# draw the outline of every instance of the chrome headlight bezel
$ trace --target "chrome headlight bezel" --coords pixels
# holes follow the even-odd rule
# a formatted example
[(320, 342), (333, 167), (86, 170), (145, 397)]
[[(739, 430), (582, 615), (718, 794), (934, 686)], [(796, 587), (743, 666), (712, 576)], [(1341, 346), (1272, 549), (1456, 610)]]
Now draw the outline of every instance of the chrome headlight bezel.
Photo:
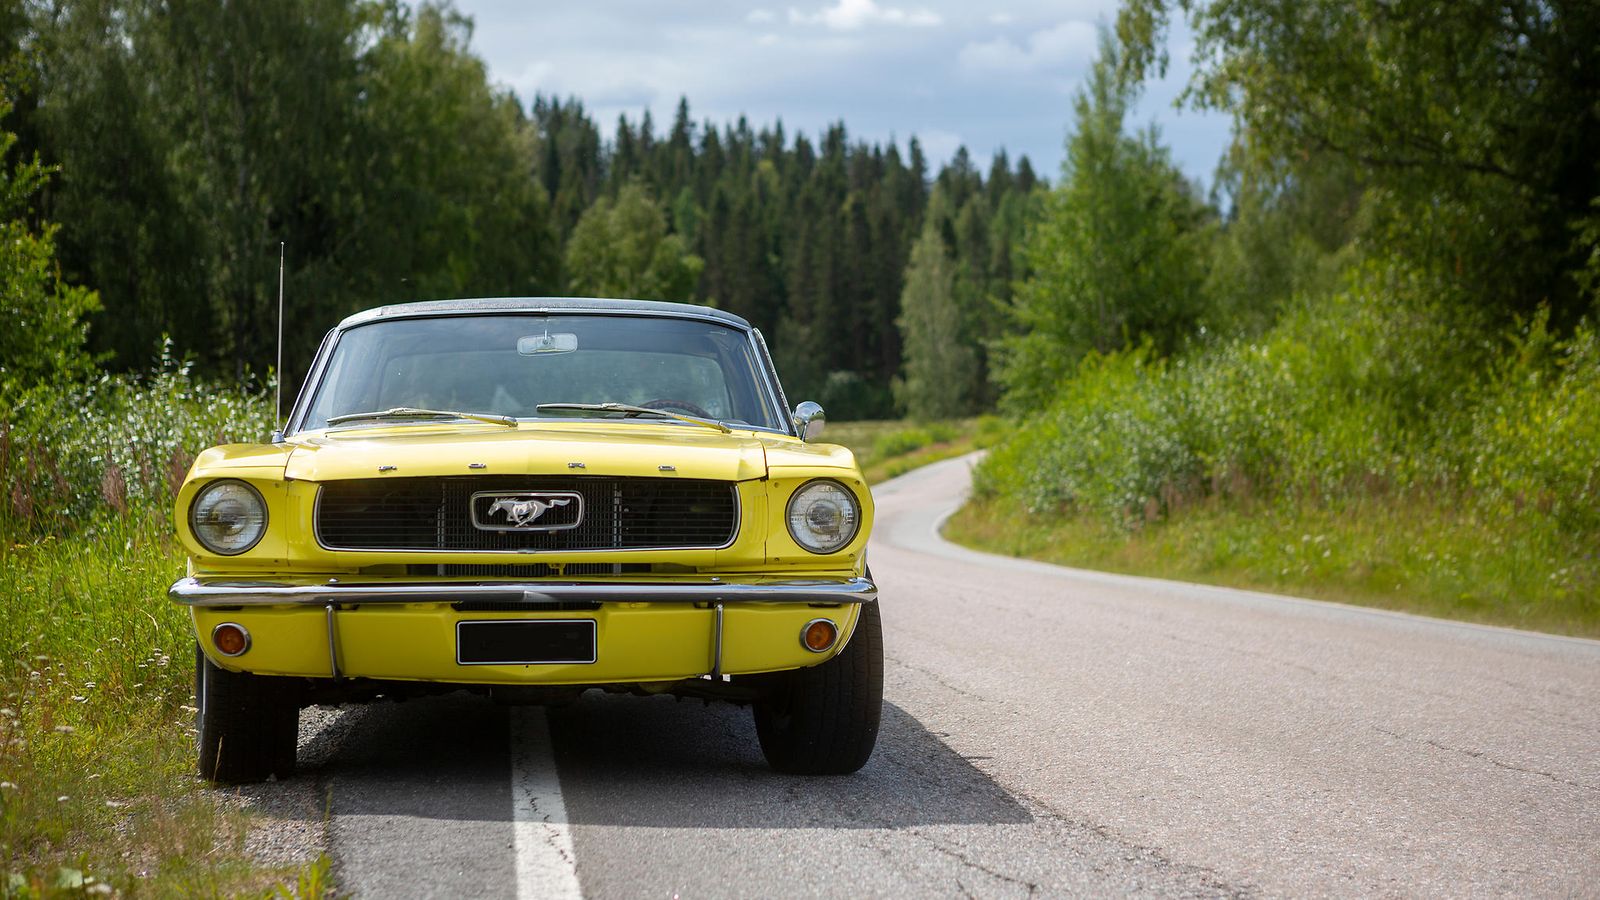
[[(190, 532), (203, 549), (211, 553), (222, 556), (236, 556), (248, 552), (258, 545), (267, 532), (269, 521), (269, 511), (263, 496), (257, 488), (241, 479), (225, 478), (210, 482), (197, 491), (189, 506), (188, 523)], [(236, 547), (222, 547), (207, 538), (199, 517), (210, 510), (202, 510), (202, 504), (224, 490), (237, 490), (242, 488), (244, 492), (235, 495), (234, 500), (255, 504), (259, 513), (259, 524), (247, 543)]]
[[(790, 536), (798, 546), (813, 554), (826, 555), (837, 553), (849, 546), (859, 534), (861, 523), (861, 503), (853, 491), (843, 483), (829, 478), (811, 479), (793, 492), (786, 505), (785, 520)], [(811, 511), (819, 503), (832, 503), (839, 514), (838, 537), (830, 543), (815, 536), (827, 533), (812, 527)], [(816, 496), (825, 493), (832, 496)]]

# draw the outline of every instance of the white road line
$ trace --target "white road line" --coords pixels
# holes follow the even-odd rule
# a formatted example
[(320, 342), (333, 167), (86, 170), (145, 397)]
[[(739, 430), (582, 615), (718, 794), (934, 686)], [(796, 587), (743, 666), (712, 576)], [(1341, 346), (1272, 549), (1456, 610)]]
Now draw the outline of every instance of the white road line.
[(543, 707), (530, 706), (511, 709), (510, 738), (516, 892), (518, 900), (561, 900), (581, 898), (582, 894), (576, 870), (576, 859), (552, 748), (546, 711)]

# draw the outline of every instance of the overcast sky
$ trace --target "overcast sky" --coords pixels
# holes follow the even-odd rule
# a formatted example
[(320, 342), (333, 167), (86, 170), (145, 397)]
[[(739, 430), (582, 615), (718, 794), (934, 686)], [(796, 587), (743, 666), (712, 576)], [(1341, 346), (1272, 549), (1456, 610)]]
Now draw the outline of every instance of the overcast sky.
[[(1070, 100), (1094, 57), (1097, 25), (1114, 20), (1116, 0), (1009, 0), (987, 4), (945, 0), (795, 0), (791, 2), (735, 2), (731, 0), (591, 0), (581, 3), (516, 0), (457, 0), (457, 7), (476, 21), (472, 47), (488, 62), (494, 80), (514, 88), (526, 103), (536, 92), (581, 98), (608, 138), (621, 111), (635, 121), (648, 106), (660, 131), (669, 126), (680, 94), (688, 97), (694, 121), (730, 122), (743, 113), (755, 128), (781, 117), (791, 137), (797, 129), (813, 136), (831, 122), (843, 119), (852, 138), (880, 142), (917, 136), (933, 163), (943, 162), (963, 143), (983, 167), (996, 149), (1030, 157), (1040, 175), (1057, 178), (1070, 119)], [(1172, 41), (1173, 70), (1164, 81), (1148, 85), (1132, 124), (1157, 123), (1177, 162), (1190, 177), (1207, 184), (1229, 135), (1227, 118), (1172, 108), (1172, 102), (1188, 76), (1189, 38), (1177, 33)]]

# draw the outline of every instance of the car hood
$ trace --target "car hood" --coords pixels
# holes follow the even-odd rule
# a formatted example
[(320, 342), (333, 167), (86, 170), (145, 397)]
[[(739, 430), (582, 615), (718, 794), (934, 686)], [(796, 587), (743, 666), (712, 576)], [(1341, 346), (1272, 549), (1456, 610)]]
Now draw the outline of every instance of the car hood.
[(739, 481), (766, 477), (767, 469), (762, 441), (752, 432), (721, 433), (695, 426), (647, 422), (607, 423), (539, 423), (523, 423), (514, 429), (497, 425), (473, 423), (383, 425), (312, 432), (290, 439), (294, 447), (283, 474), (292, 480), (323, 481), (359, 478), (492, 474), (565, 474), (693, 478)]

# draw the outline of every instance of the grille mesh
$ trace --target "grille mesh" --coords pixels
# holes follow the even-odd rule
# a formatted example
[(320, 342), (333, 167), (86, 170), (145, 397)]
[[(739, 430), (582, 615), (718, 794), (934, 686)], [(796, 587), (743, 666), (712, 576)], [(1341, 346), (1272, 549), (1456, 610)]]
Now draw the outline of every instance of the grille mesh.
[[(731, 543), (738, 526), (736, 486), (727, 482), (669, 478), (464, 476), (350, 479), (322, 485), (316, 515), (318, 542), (326, 548), (359, 550), (488, 551), (544, 550), (549, 551), (642, 549), (647, 548), (715, 548)], [(574, 491), (584, 495), (584, 520), (574, 529), (544, 532), (479, 530), (470, 520), (469, 497), (481, 491), (506, 492)]]

